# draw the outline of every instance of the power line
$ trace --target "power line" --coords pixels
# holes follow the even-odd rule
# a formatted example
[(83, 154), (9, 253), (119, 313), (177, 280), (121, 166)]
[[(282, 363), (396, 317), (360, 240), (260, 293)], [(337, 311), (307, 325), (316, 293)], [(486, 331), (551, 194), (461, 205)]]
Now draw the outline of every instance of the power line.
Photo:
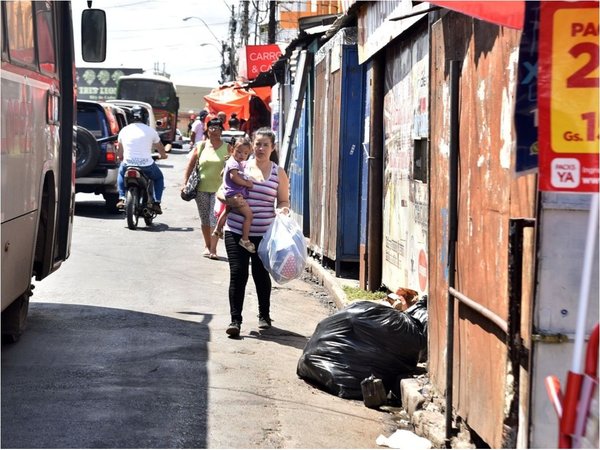
[[(187, 26), (183, 26), (161, 27), (153, 27), (152, 30), (174, 30), (192, 28), (197, 28), (191, 24)], [(149, 28), (140, 28), (138, 29), (129, 29), (111, 30), (111, 33), (134, 32), (147, 32)], [(217, 26), (228, 25), (230, 22), (220, 22), (216, 23), (206, 24), (212, 26)]]

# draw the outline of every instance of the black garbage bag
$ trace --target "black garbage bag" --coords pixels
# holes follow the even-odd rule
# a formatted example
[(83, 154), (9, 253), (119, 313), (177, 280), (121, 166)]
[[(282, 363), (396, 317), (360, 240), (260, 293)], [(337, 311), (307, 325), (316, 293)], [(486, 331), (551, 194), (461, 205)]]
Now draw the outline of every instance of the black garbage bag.
[(387, 392), (391, 390), (396, 377), (401, 374), (414, 372), (419, 361), (426, 352), (427, 344), (427, 316), (426, 295), (415, 304), (404, 312), (370, 301), (358, 301), (321, 321), (305, 347), (297, 366), (297, 375), (328, 392), (343, 398), (354, 399), (362, 399), (361, 381), (372, 375), (382, 380)]

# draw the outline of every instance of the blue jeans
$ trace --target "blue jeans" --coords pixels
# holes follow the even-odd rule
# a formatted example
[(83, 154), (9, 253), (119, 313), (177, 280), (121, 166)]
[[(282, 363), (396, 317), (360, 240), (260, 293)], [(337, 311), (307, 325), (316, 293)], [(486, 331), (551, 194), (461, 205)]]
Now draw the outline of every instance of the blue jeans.
[[(156, 202), (160, 202), (164, 188), (164, 177), (162, 172), (155, 162), (148, 166), (140, 167), (143, 173), (152, 179), (154, 188), (154, 198)], [(124, 181), (125, 172), (128, 166), (123, 162), (122, 162), (119, 169), (117, 182), (118, 186), (119, 198), (125, 198), (125, 179)]]

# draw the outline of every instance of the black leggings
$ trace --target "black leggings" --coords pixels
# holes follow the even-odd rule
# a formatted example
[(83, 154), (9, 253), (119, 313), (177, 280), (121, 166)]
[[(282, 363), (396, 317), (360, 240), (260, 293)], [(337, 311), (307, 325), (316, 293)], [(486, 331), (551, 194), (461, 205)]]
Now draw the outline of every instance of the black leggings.
[[(224, 236), (224, 241), (229, 263), (230, 271), (229, 297), (231, 320), (242, 322), (242, 312), (246, 287), (249, 275), (249, 262), (251, 259), (252, 275), (257, 293), (259, 309), (259, 315), (265, 318), (270, 318), (271, 277), (265, 268), (257, 253), (251, 253), (239, 245), (240, 235), (229, 231), (225, 231)], [(255, 246), (257, 250), (262, 237), (258, 236), (250, 236), (249, 239)]]

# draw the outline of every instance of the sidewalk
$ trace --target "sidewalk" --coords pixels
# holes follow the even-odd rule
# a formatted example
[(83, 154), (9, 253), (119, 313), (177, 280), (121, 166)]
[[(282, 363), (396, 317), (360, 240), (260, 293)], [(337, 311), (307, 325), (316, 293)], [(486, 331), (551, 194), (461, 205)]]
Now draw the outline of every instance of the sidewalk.
[[(401, 411), (394, 408), (384, 408), (395, 415), (394, 421), (398, 424), (398, 429), (408, 429), (416, 434), (429, 440), (434, 448), (446, 448), (445, 435), (445, 417), (444, 413), (445, 403), (445, 397), (436, 392), (429, 381), (427, 372), (423, 374), (416, 374), (408, 378), (401, 379), (399, 389), (401, 396)], [(336, 277), (334, 271), (324, 267), (315, 259), (309, 256), (306, 267), (307, 271), (312, 275), (319, 284), (323, 285), (333, 299), (338, 310), (342, 309), (350, 303), (343, 289), (344, 285), (358, 287), (358, 280), (347, 278)], [(463, 424), (459, 422), (459, 434), (451, 439), (450, 444), (451, 448), (476, 448), (471, 439), (470, 433)]]

